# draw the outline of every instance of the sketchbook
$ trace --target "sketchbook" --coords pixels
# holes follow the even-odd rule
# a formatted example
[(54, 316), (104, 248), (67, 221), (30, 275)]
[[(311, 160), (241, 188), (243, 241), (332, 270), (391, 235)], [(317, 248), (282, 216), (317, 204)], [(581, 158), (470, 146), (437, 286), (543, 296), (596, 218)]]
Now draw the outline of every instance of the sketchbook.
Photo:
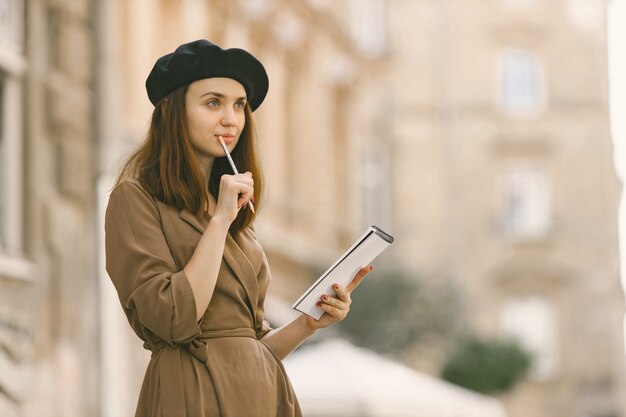
[(324, 273), (311, 285), (293, 305), (292, 308), (296, 310), (309, 315), (319, 320), (324, 312), (316, 304), (324, 293), (330, 296), (335, 295), (332, 285), (336, 283), (342, 286), (346, 287), (363, 267), (367, 266), (394, 241), (393, 237), (375, 226), (370, 226), (366, 232)]

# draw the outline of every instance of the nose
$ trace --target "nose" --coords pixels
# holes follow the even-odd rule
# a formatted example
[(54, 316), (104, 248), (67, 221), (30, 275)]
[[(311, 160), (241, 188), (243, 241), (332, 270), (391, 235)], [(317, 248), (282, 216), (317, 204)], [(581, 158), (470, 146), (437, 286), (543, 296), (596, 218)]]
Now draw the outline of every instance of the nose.
[(234, 109), (227, 107), (223, 111), (221, 123), (224, 126), (236, 126), (237, 124), (237, 120)]

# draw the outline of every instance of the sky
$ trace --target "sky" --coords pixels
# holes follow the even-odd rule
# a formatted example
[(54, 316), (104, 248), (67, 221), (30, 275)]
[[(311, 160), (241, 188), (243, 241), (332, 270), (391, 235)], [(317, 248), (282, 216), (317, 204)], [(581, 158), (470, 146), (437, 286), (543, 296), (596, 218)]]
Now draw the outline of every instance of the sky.
[[(626, 0), (609, 0), (608, 22), (609, 66), (611, 129), (614, 145), (614, 159), (617, 173), (623, 184), (626, 175), (626, 50), (623, 45), (626, 38)], [(619, 225), (620, 231), (620, 249), (622, 286), (626, 291), (626, 199), (623, 192), (621, 200)], [(626, 334), (626, 314), (624, 330)]]

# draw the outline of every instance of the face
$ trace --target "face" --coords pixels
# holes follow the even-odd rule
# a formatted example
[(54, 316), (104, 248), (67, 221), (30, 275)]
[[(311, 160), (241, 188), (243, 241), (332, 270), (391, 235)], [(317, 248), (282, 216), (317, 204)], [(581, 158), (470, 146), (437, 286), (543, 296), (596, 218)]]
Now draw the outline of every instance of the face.
[(229, 152), (235, 148), (245, 124), (245, 113), (246, 95), (244, 87), (237, 81), (229, 78), (208, 78), (193, 82), (188, 86), (185, 99), (187, 123), (191, 142), (195, 148), (199, 158), (203, 160), (212, 160), (216, 157), (226, 156), (217, 137), (222, 136)]

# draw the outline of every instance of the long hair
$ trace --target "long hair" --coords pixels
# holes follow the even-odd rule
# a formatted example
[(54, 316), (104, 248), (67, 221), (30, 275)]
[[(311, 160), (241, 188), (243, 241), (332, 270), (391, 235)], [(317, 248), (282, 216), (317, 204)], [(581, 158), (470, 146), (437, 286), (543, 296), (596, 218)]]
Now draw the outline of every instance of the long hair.
[[(220, 179), (225, 174), (233, 174), (226, 157), (215, 158), (207, 184), (198, 158), (189, 137), (186, 118), (185, 98), (187, 85), (177, 89), (158, 102), (152, 114), (151, 123), (143, 143), (135, 150), (124, 164), (116, 181), (115, 185), (127, 179), (135, 179), (151, 194), (157, 199), (180, 210), (185, 208), (200, 218), (205, 207), (208, 207), (208, 191), (218, 200)], [(252, 112), (246, 102), (245, 109), (245, 125), (237, 144), (231, 153), (234, 162), (240, 172), (251, 171), (254, 182), (254, 205), (258, 216), (264, 189), (264, 182), (257, 147), (257, 137)], [(230, 227), (231, 235), (251, 225), (254, 216), (249, 209), (240, 211)]]

